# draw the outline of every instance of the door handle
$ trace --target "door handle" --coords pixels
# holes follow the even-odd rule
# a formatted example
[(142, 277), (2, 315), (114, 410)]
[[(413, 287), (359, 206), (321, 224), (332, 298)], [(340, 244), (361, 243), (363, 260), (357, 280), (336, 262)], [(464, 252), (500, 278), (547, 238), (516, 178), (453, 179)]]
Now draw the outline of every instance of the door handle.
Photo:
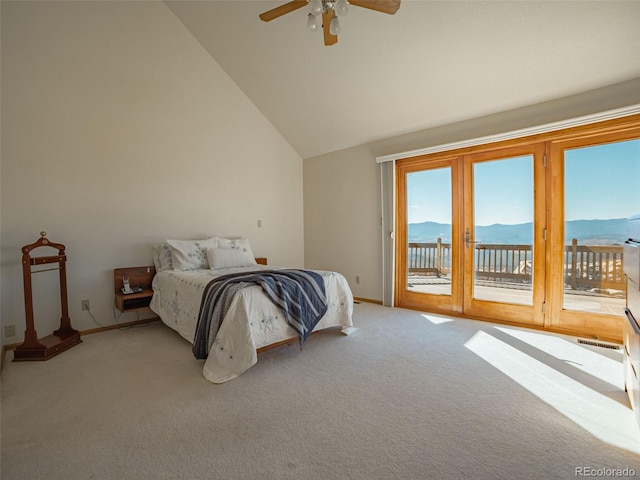
[(465, 234), (465, 242), (467, 247), (468, 247), (472, 244), (477, 244), (482, 242), (476, 241), (471, 241), (471, 234), (469, 228), (467, 228)]

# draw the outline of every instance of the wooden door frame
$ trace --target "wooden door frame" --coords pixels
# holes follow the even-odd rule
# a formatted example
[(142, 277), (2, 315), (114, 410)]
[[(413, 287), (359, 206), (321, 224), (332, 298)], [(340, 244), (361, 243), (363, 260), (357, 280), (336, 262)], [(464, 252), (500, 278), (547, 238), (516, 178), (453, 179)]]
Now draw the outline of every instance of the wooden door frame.
[(463, 156), (464, 176), (464, 221), (462, 229), (474, 232), (474, 210), (473, 205), (474, 195), (473, 168), (476, 163), (488, 161), (497, 161), (530, 155), (534, 158), (532, 163), (533, 205), (533, 262), (532, 305), (525, 305), (473, 298), (474, 276), (474, 248), (464, 246), (464, 284), (463, 313), (475, 317), (490, 318), (514, 324), (543, 327), (545, 322), (545, 263), (547, 255), (544, 237), (546, 225), (545, 188), (545, 142), (482, 151)]
[[(640, 114), (634, 114), (623, 117), (600, 121), (591, 124), (575, 126), (497, 142), (465, 147), (403, 159), (396, 159), (396, 189), (395, 252), (396, 260), (394, 270), (395, 275), (394, 284), (396, 293), (393, 305), (475, 318), (456, 310), (433, 308), (406, 302), (400, 305), (399, 294), (406, 281), (404, 266), (400, 260), (402, 254), (406, 264), (406, 233), (401, 226), (401, 215), (406, 215), (406, 201), (399, 199), (404, 191), (400, 189), (401, 168), (413, 165), (417, 171), (416, 165), (421, 162), (457, 158), (462, 156), (481, 152), (537, 143), (544, 143), (547, 157), (547, 166), (544, 172), (544, 189), (547, 200), (544, 210), (546, 219), (546, 246), (544, 255), (546, 272), (544, 293), (545, 297), (543, 321), (540, 325), (540, 312), (535, 312), (536, 324), (533, 328), (537, 328), (555, 332), (599, 338), (606, 341), (621, 342), (623, 332), (615, 325), (617, 321), (613, 320), (614, 326), (603, 324), (610, 323), (614, 317), (607, 315), (601, 315), (589, 325), (568, 328), (560, 322), (560, 318), (573, 316), (574, 312), (562, 311), (562, 295), (558, 296), (558, 285), (563, 276), (561, 256), (557, 256), (557, 249), (562, 248), (564, 224), (563, 215), (558, 215), (558, 202), (564, 202), (563, 189), (563, 173), (558, 166), (562, 163), (557, 160), (558, 150), (577, 141), (586, 147), (590, 138), (593, 145), (607, 143), (603, 138), (615, 138), (621, 141), (640, 137)], [(461, 232), (452, 232), (452, 241), (461, 241)], [(462, 168), (456, 172), (456, 182), (462, 182)], [(452, 298), (457, 301), (461, 300), (462, 291), (456, 291)], [(478, 318), (484, 320), (496, 322), (495, 318)], [(453, 201), (464, 201), (454, 195)], [(459, 219), (457, 224), (462, 225), (464, 219)], [(576, 312), (577, 315), (584, 316), (583, 312)], [(540, 186), (534, 184), (534, 188), (539, 190)], [(456, 222), (452, 217), (452, 228)], [(501, 322), (497, 323), (513, 323), (509, 321)], [(401, 204), (404, 210), (400, 211)]]
[(450, 314), (461, 314), (462, 296), (461, 281), (457, 278), (462, 270), (462, 259), (459, 254), (453, 257), (452, 269), (451, 295), (443, 295), (417, 294), (406, 289), (407, 231), (405, 219), (407, 214), (406, 195), (406, 174), (429, 169), (446, 168), (451, 168), (452, 214), (452, 251), (459, 247), (460, 235), (459, 228), (460, 222), (453, 218), (460, 209), (461, 196), (457, 196), (453, 193), (459, 190), (462, 180), (459, 158), (455, 156), (442, 156), (434, 157), (427, 155), (399, 161), (396, 164), (396, 195), (395, 260), (395, 306), (400, 304), (404, 307)]
[(549, 279), (547, 286), (549, 321), (549, 329), (580, 335), (590, 332), (589, 337), (616, 341), (621, 338), (624, 319), (621, 312), (620, 317), (599, 313), (586, 313), (579, 310), (563, 310), (564, 292), (564, 272), (563, 268), (564, 230), (565, 219), (564, 214), (565, 201), (564, 190), (564, 151), (573, 148), (582, 148), (632, 140), (640, 138), (640, 120), (635, 128), (624, 128), (614, 132), (606, 131), (599, 133), (590, 130), (581, 135), (549, 142), (549, 169), (548, 176), (552, 193), (548, 206), (550, 212), (549, 249), (548, 265)]

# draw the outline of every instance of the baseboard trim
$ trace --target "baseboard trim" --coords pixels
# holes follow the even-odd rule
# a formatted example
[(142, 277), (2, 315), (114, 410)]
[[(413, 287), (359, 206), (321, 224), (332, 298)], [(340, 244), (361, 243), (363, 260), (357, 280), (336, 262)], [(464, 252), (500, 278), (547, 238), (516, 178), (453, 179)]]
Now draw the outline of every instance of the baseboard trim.
[(362, 302), (371, 303), (379, 305), (383, 305), (383, 303), (381, 300), (377, 300), (359, 297), (354, 297), (354, 301), (358, 302)]
[[(125, 328), (133, 327), (153, 322), (160, 321), (158, 316), (123, 323), (119, 323), (107, 326), (80, 331), (81, 336), (104, 332), (114, 330)], [(13, 350), (23, 343), (14, 343), (14, 344), (3, 345), (0, 357), (0, 372), (4, 363), (5, 356), (7, 352)]]
[(124, 328), (132, 327), (161, 320), (158, 316), (122, 323), (91, 329), (80, 331), (81, 335), (86, 335)]

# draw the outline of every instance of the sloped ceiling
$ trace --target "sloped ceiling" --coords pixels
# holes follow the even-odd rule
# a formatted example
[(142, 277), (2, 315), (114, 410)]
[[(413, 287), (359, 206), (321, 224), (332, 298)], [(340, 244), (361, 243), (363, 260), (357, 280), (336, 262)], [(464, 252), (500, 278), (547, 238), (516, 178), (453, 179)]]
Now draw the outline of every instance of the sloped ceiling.
[(314, 156), (391, 137), (548, 101), (640, 77), (640, 1), (433, 1), (403, 0), (399, 11), (392, 16), (353, 6), (342, 20), (343, 31), (336, 46), (324, 47), (321, 32), (306, 29), (306, 7), (268, 23), (260, 21), (257, 15), (288, 1), (205, 1), (164, 1), (177, 17), (304, 159)]

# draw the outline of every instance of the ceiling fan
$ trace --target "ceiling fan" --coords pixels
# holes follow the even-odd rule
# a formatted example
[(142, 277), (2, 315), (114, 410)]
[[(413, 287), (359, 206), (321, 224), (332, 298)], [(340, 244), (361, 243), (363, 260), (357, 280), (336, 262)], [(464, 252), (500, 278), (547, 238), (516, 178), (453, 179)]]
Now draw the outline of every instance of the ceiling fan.
[(322, 26), (324, 34), (324, 44), (328, 46), (336, 44), (339, 41), (337, 36), (341, 31), (339, 17), (343, 16), (347, 14), (349, 5), (353, 5), (388, 14), (393, 14), (400, 8), (400, 0), (294, 0), (259, 15), (260, 20), (268, 22), (286, 14), (308, 5), (311, 7), (307, 17), (307, 25), (310, 29), (314, 30)]

